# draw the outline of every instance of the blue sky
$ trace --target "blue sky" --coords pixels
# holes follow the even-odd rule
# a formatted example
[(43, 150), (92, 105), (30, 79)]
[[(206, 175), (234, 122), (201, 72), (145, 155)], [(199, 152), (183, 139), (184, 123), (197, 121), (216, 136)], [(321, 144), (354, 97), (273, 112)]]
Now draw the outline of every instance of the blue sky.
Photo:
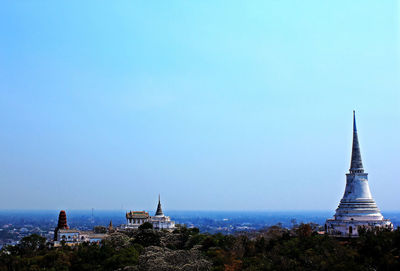
[(154, 209), (160, 192), (166, 210), (334, 210), (343, 194), (351, 147), (352, 109), (357, 111), (359, 136), (364, 165), (369, 175), (371, 191), (381, 210), (399, 210), (399, 180), (397, 172), (400, 150), (398, 136), (400, 132), (400, 9), (398, 1), (91, 1), (21, 1), (1, 1), (0, 14), (0, 175), (1, 188), (0, 208), (69, 209)]

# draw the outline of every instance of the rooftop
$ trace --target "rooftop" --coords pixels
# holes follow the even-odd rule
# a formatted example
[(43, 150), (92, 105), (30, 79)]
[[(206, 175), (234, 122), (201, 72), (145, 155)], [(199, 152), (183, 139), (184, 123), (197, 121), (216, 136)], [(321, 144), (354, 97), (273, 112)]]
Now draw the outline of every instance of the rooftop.
[(144, 211), (131, 211), (126, 213), (126, 218), (140, 218), (138, 219), (142, 218), (145, 219), (143, 218), (147, 218), (149, 217), (149, 213)]

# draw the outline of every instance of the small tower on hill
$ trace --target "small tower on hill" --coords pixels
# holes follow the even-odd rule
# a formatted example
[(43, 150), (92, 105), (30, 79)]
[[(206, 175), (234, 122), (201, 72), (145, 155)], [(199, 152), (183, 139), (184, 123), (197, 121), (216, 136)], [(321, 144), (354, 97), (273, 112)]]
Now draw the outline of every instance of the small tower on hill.
[(69, 229), (67, 222), (67, 219), (65, 210), (61, 210), (59, 214), (58, 223), (56, 229), (55, 227), (54, 236), (54, 240), (57, 240), (57, 234), (60, 229)]
[(112, 221), (111, 219), (108, 227), (108, 232), (113, 232), (114, 231)]
[(162, 210), (160, 199), (160, 194), (159, 197), (157, 209), (155, 215), (156, 216), (160, 217), (163, 216), (164, 216), (164, 214)]

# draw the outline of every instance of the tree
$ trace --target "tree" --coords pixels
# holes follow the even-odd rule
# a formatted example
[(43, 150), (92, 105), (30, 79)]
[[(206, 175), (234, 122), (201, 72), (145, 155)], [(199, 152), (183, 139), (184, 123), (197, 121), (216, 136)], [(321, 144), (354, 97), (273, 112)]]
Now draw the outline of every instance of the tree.
[(22, 238), (19, 245), (18, 245), (21, 250), (22, 251), (29, 254), (35, 252), (40, 249), (43, 249), (45, 246), (46, 242), (46, 238), (41, 236), (37, 234), (32, 234), (32, 235)]
[(95, 226), (94, 228), (94, 232), (97, 233), (103, 234), (101, 233), (107, 233), (107, 228), (103, 226)]
[(310, 224), (303, 224), (303, 222), (296, 230), (296, 234), (297, 232), (298, 236), (303, 237), (307, 237), (311, 236), (312, 232), (312, 226), (311, 228)]
[(146, 222), (141, 225), (139, 227), (140, 230), (151, 229), (153, 229), (153, 225), (149, 222)]

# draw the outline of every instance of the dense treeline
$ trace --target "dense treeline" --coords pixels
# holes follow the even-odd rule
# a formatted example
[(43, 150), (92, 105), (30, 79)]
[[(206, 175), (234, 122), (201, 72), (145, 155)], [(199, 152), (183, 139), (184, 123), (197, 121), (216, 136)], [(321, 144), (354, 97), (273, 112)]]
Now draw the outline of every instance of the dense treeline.
[(299, 226), (295, 229), (289, 230), (276, 226), (254, 233), (246, 233), (235, 235), (216, 234), (212, 235), (199, 233), (198, 229), (179, 228), (173, 232), (156, 231), (145, 227), (136, 231), (112, 233), (101, 245), (91, 244), (84, 244), (74, 247), (63, 246), (58, 248), (53, 248), (47, 244), (45, 239), (37, 235), (32, 235), (21, 240), (20, 244), (16, 246), (3, 248), (0, 253), (0, 270), (400, 270), (400, 229), (392, 232), (383, 230), (374, 232), (363, 232), (359, 238), (345, 239), (338, 239), (323, 235), (319, 235), (307, 224)]

